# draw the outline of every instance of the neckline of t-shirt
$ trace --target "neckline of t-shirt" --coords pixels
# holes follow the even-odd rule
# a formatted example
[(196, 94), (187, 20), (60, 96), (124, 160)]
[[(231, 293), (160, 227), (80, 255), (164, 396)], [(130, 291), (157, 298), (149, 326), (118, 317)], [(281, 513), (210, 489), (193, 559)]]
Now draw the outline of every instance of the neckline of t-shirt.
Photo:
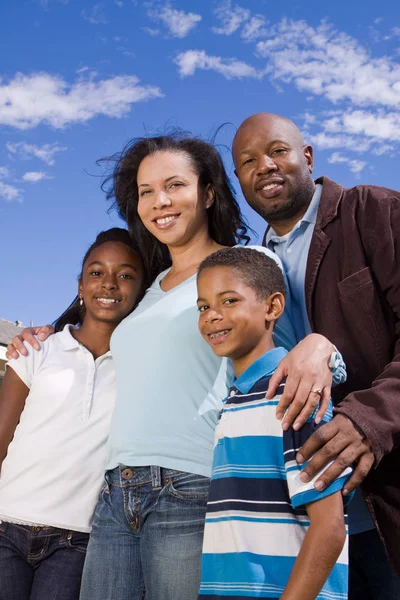
[(170, 270), (170, 268), (168, 268), (160, 273), (157, 277), (154, 283), (156, 287), (157, 290), (164, 294), (168, 294), (168, 293), (172, 292), (181, 286), (182, 286), (188, 282), (193, 278), (197, 277), (197, 272), (195, 273), (191, 276), (187, 278), (172, 288), (166, 291), (163, 290), (161, 286), (161, 282), (162, 280)]

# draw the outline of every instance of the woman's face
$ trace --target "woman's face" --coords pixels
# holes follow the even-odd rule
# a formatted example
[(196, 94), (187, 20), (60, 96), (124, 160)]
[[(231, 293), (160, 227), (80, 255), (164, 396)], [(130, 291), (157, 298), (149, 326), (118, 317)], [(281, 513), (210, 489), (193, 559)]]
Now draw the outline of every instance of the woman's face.
[(176, 247), (188, 244), (196, 237), (208, 232), (208, 224), (207, 209), (212, 205), (214, 193), (210, 187), (204, 190), (200, 187), (198, 175), (195, 171), (189, 156), (184, 152), (161, 151), (145, 158), (140, 165), (137, 178), (138, 188), (138, 214), (145, 227), (161, 242), (170, 247)]
[(83, 266), (82, 274), (79, 284), (79, 295), (84, 299), (85, 313), (85, 319), (89, 319), (117, 324), (133, 309), (141, 289), (143, 278), (143, 268), (140, 258), (123, 242), (106, 242), (91, 251)]

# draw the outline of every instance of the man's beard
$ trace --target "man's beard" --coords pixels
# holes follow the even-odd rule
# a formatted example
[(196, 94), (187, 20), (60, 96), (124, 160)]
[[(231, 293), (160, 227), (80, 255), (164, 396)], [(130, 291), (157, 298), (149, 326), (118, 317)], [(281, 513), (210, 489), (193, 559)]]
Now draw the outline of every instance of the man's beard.
[(248, 203), (257, 213), (269, 223), (277, 223), (283, 221), (289, 221), (304, 215), (312, 199), (315, 188), (314, 183), (312, 179), (308, 179), (303, 186), (298, 187), (295, 194), (291, 192), (290, 196), (283, 201), (277, 201), (274, 206), (273, 199), (270, 205), (258, 197), (252, 198)]

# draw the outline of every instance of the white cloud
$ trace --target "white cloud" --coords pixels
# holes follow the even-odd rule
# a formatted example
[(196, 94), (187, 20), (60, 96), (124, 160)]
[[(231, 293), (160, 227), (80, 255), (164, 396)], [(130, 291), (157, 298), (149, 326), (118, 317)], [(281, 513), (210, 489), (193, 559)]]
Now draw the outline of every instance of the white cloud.
[(9, 202), (13, 201), (22, 202), (21, 194), (21, 190), (11, 185), (5, 184), (4, 182), (0, 181), (0, 198), (2, 198)]
[(49, 178), (46, 174), (45, 172), (41, 171), (37, 172), (27, 172), (22, 176), (23, 181), (31, 183), (37, 183), (42, 180), (44, 179), (48, 179)]
[[(202, 19), (201, 15), (194, 13), (186, 13), (182, 10), (174, 9), (168, 4), (158, 9), (152, 9), (148, 11), (148, 15), (154, 20), (162, 22), (166, 28), (170, 36), (176, 38), (185, 38), (190, 32)], [(148, 28), (145, 29), (149, 32)], [(155, 30), (149, 30), (154, 32)]]
[(22, 158), (27, 159), (35, 157), (41, 160), (50, 166), (54, 165), (55, 161), (54, 157), (57, 153), (62, 152), (67, 150), (67, 147), (58, 145), (57, 143), (49, 144), (45, 144), (41, 146), (38, 146), (24, 142), (12, 143), (8, 142), (6, 146), (9, 152)]
[(215, 9), (214, 14), (221, 23), (221, 27), (213, 27), (212, 31), (217, 34), (230, 36), (241, 27), (240, 26), (249, 19), (251, 14), (249, 10), (243, 8), (238, 5), (232, 5), (232, 0), (227, 0)]
[(114, 3), (117, 7), (122, 8), (124, 6), (124, 2), (121, 0), (115, 0)]
[(0, 169), (0, 180), (3, 179), (7, 179), (5, 178), (9, 177), (9, 169), (7, 167), (3, 166), (1, 166)]
[(365, 167), (367, 163), (361, 160), (351, 159), (346, 156), (339, 153), (339, 152), (335, 152), (328, 158), (328, 162), (332, 164), (336, 164), (341, 163), (346, 164), (349, 168), (355, 175), (359, 175)]
[(142, 29), (147, 33), (153, 37), (157, 36), (161, 33), (159, 29), (156, 29), (148, 27), (143, 27)]
[(133, 103), (163, 96), (160, 89), (156, 87), (147, 85), (140, 85), (138, 77), (124, 75), (98, 81), (91, 77), (85, 79), (81, 78), (69, 85), (65, 80), (58, 76), (43, 72), (29, 75), (17, 73), (13, 79), (7, 83), (0, 80), (0, 124), (7, 125), (21, 129), (29, 129), (44, 124), (60, 129), (70, 124), (79, 123), (84, 123), (97, 116), (104, 115), (109, 117), (120, 118), (129, 112)]
[(204, 50), (190, 50), (185, 52), (180, 53), (174, 60), (179, 69), (179, 73), (181, 77), (189, 76), (194, 74), (196, 70), (211, 70), (223, 75), (226, 79), (239, 78), (256, 78), (259, 76), (256, 69), (244, 62), (231, 58), (223, 58), (216, 56), (208, 56)]
[(314, 29), (304, 21), (291, 21), (284, 18), (279, 24), (269, 28), (268, 39), (257, 44), (258, 55), (268, 59), (266, 72), (273, 79), (278, 79), (286, 83), (292, 83), (300, 90), (324, 97), (333, 103), (344, 101), (361, 106), (369, 105), (376, 106), (398, 107), (400, 103), (400, 64), (389, 57), (373, 58), (365, 47), (360, 44), (357, 40), (342, 32), (334, 30), (332, 26), (324, 22)]
[(94, 4), (89, 12), (84, 9), (81, 12), (81, 16), (92, 24), (107, 24), (108, 22), (105, 15), (104, 10), (104, 3)]
[(266, 19), (261, 15), (257, 14), (250, 18), (249, 22), (246, 22), (241, 32), (241, 37), (246, 41), (251, 42), (255, 41), (260, 38), (268, 36), (268, 33), (266, 27), (267, 23)]

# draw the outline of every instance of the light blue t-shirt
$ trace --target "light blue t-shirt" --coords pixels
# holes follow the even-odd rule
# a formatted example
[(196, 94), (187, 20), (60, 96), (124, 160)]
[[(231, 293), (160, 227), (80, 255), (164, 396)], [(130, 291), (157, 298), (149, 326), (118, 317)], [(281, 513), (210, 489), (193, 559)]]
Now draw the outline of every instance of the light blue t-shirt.
[[(233, 374), (227, 360), (217, 357), (198, 332), (198, 322), (196, 274), (166, 293), (161, 288), (159, 284), (168, 271), (164, 271), (156, 279), (135, 311), (121, 322), (114, 332), (111, 341), (111, 350), (115, 365), (117, 381), (117, 401), (111, 425), (107, 469), (115, 468), (119, 464), (134, 466), (144, 466), (153, 465), (207, 476), (211, 474), (214, 432), (223, 400), (226, 396)], [(289, 317), (283, 315), (275, 328), (278, 342), (289, 349), (294, 345), (294, 334)], [(256, 247), (276, 260), (276, 256), (265, 248)]]

